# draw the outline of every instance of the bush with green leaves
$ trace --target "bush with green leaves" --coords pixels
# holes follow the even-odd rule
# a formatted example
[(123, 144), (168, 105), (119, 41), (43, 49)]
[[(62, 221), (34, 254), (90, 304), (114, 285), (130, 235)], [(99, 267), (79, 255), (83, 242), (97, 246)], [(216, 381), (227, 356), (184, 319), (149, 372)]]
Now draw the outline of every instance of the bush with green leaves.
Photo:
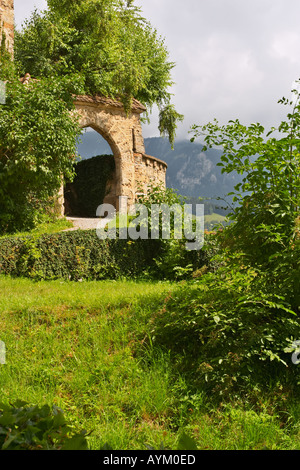
[(236, 172), (243, 176), (242, 182), (235, 186), (234, 191), (228, 195), (233, 196), (233, 206), (229, 218), (233, 223), (224, 231), (222, 236), (233, 251), (243, 252), (247, 261), (258, 266), (268, 266), (273, 257), (283, 250), (287, 249), (293, 241), (295, 234), (295, 220), (299, 216), (300, 202), (300, 108), (298, 91), (294, 90), (295, 96), (293, 100), (282, 98), (279, 102), (284, 105), (292, 108), (285, 119), (277, 128), (273, 127), (268, 131), (258, 123), (247, 126), (241, 124), (239, 120), (231, 121), (226, 125), (220, 126), (216, 120), (203, 126), (193, 126), (194, 139), (200, 136), (204, 136), (205, 145), (203, 151), (214, 146), (221, 146), (223, 154), (218, 165), (222, 167), (222, 173), (229, 173)]
[(55, 406), (51, 407), (47, 405), (40, 406), (36, 405), (32, 405), (20, 400), (12, 404), (0, 403), (0, 450), (88, 450), (86, 435), (85, 430), (77, 434), (66, 421), (62, 410)]
[(176, 362), (191, 373), (196, 381), (206, 382), (210, 389), (223, 394), (237, 390), (245, 392), (258, 386), (265, 389), (271, 385), (289, 388), (289, 393), (296, 393), (299, 382), (297, 366), (291, 362), (291, 355), (296, 341), (300, 339), (300, 239), (299, 234), (300, 178), (300, 114), (299, 97), (297, 92), (297, 101), (280, 100), (283, 104), (292, 106), (292, 111), (276, 131), (273, 127), (266, 137), (264, 128), (259, 123), (245, 127), (237, 120), (220, 127), (216, 121), (205, 126), (194, 126), (195, 137), (204, 134), (207, 147), (221, 145), (224, 152), (220, 163), (223, 172), (230, 173), (235, 171), (243, 175), (242, 183), (235, 187), (233, 201), (237, 204), (230, 215), (231, 223), (213, 237), (219, 248), (212, 264), (216, 270), (202, 276), (193, 284), (188, 284), (171, 297), (153, 319), (152, 340), (163, 345), (175, 355)]
[(152, 343), (166, 348), (173, 358), (177, 368), (191, 376), (194, 385), (203, 387), (206, 383), (207, 389), (223, 396), (230, 396), (233, 392), (249, 394), (256, 388), (264, 390), (277, 385), (289, 388), (289, 393), (296, 394), (299, 386), (299, 377), (297, 366), (291, 362), (292, 343), (300, 337), (300, 326), (299, 315), (287, 301), (284, 295), (270, 284), (267, 274), (251, 267), (242, 268), (238, 262), (235, 267), (232, 260), (227, 265), (223, 263), (216, 273), (205, 274), (194, 283), (183, 285), (167, 299), (161, 309), (152, 318)]
[(70, 84), (67, 79), (50, 79), (31, 82), (27, 85), (23, 85), (18, 79), (12, 79), (7, 84), (6, 104), (0, 105), (0, 232), (4, 233), (30, 229), (37, 225), (45, 215), (55, 211), (55, 199), (64, 177), (72, 179), (73, 175), (73, 164), (75, 159), (77, 138), (81, 131), (75, 114), (71, 112), (74, 106), (69, 89)]
[(134, 0), (79, 0), (75, 2), (71, 0), (48, 0), (48, 10), (43, 12), (35, 11), (29, 20), (25, 21), (22, 31), (16, 31), (15, 44), (15, 57), (22, 73), (30, 72), (34, 77), (69, 76), (79, 73), (83, 81), (85, 94), (100, 94), (121, 99), (128, 112), (133, 98), (137, 99), (150, 109), (156, 104), (161, 112), (160, 129), (162, 133), (167, 132), (172, 144), (177, 121), (183, 118), (170, 103), (171, 97), (169, 87), (173, 84), (171, 74), (174, 64), (170, 59), (164, 40), (142, 15), (140, 7), (136, 6)]
[(135, 278), (142, 278), (146, 276), (153, 279), (180, 279), (187, 276), (191, 277), (191, 265), (197, 269), (202, 267), (206, 261), (206, 253), (201, 251), (197, 252), (187, 251), (184, 247), (172, 246), (172, 240), (166, 240), (166, 244), (161, 240), (147, 240), (99, 239), (95, 230), (76, 230), (43, 235), (42, 234), (5, 237), (0, 240), (0, 274), (28, 277), (34, 279), (60, 279), (83, 280), (117, 279), (122, 277)]
[(278, 102), (292, 109), (287, 114), (286, 120), (281, 122), (277, 129), (273, 127), (268, 133), (260, 124), (253, 124), (247, 127), (237, 121), (230, 121), (228, 125), (220, 126), (216, 121), (200, 127), (194, 126), (194, 138), (204, 134), (207, 148), (214, 145), (223, 147), (223, 155), (219, 164), (224, 173), (237, 172), (243, 176), (242, 182), (237, 185), (232, 195), (235, 205), (229, 217), (233, 222), (219, 234), (218, 241), (231, 255), (238, 254), (241, 264), (253, 266), (267, 275), (266, 286), (274, 292), (284, 297), (295, 312), (299, 312), (300, 298), (299, 230), (300, 193), (300, 115), (299, 92), (294, 89), (295, 98), (291, 100), (283, 98)]
[[(161, 185), (157, 185), (148, 189), (146, 194), (139, 197), (138, 202), (147, 208), (147, 226), (149, 239), (152, 237), (152, 229), (158, 232), (162, 249), (155, 258), (157, 276), (169, 279), (181, 279), (190, 278), (195, 270), (200, 268), (209, 263), (209, 259), (208, 250), (187, 250), (186, 246), (187, 240), (184, 229), (184, 198), (171, 188), (166, 188)], [(180, 237), (178, 239), (175, 233), (175, 220), (177, 209), (179, 212), (182, 220)], [(168, 220), (163, 219), (164, 205), (170, 210), (170, 216)], [(170, 238), (163, 239), (163, 232), (166, 228), (168, 224), (169, 228), (169, 234)], [(195, 224), (193, 220), (193, 228), (195, 231)], [(158, 213), (154, 217), (154, 211)], [(168, 215), (166, 210), (165, 214)]]
[(158, 256), (162, 250), (160, 240), (128, 240), (112, 239), (100, 240), (97, 235), (96, 230), (77, 230), (68, 232), (63, 232), (41, 236), (8, 237), (0, 240), (0, 273), (13, 276), (22, 276), (34, 279), (60, 279), (83, 280), (115, 279), (125, 277), (137, 278), (142, 276), (154, 267), (154, 255)]

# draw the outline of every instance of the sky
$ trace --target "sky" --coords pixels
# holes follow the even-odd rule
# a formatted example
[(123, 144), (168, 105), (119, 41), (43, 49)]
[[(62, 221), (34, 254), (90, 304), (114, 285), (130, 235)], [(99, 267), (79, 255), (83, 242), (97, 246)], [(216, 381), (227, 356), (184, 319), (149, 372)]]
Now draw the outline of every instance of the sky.
[[(172, 100), (178, 112), (185, 116), (184, 122), (178, 125), (177, 134), (178, 139), (190, 138), (189, 130), (193, 124), (203, 125), (216, 118), (222, 124), (226, 124), (229, 120), (238, 118), (244, 124), (248, 125), (254, 122), (259, 122), (267, 129), (278, 124), (286, 116), (287, 108), (277, 102), (284, 96), (288, 98), (293, 96), (291, 92), (300, 76), (300, 4), (299, 0), (187, 0), (135, 0), (136, 5), (141, 6), (143, 15), (164, 39), (171, 61), (176, 63), (173, 73)], [(16, 23), (19, 28), (25, 18), (29, 17), (34, 8), (44, 9), (47, 5), (46, 0), (15, 0), (15, 13)], [(158, 125), (158, 111), (154, 107), (151, 117), (151, 124), (143, 127), (144, 137), (159, 136)]]

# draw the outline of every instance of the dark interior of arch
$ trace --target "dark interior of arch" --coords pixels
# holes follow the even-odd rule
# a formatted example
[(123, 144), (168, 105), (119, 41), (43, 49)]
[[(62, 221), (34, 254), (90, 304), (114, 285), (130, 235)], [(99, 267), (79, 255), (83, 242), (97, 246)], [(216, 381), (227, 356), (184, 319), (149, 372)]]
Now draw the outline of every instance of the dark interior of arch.
[(81, 142), (77, 145), (78, 157), (75, 166), (75, 177), (73, 181), (65, 183), (64, 192), (65, 216), (90, 217), (96, 217), (97, 207), (103, 203), (105, 198), (109, 193), (115, 177), (115, 162), (112, 150), (109, 145), (101, 135), (89, 127), (80, 138)]

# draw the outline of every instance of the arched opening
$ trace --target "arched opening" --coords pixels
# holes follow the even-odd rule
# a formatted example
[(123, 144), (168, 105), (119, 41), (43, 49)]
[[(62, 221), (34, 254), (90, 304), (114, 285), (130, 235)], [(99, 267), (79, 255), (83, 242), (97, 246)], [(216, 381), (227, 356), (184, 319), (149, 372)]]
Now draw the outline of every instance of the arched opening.
[(85, 217), (92, 218), (96, 217), (96, 213), (97, 207), (103, 203), (109, 203), (116, 207), (117, 189), (117, 172), (115, 155), (112, 146), (99, 130), (90, 125), (85, 127), (77, 145), (78, 157), (75, 168), (76, 175), (73, 182), (66, 182), (64, 189), (64, 201), (65, 215), (73, 217)]
[(83, 129), (83, 133), (80, 137), (81, 142), (78, 143), (77, 147), (78, 153), (82, 159), (88, 159), (98, 155), (103, 155), (114, 154), (110, 146), (103, 136), (98, 132), (90, 126)]

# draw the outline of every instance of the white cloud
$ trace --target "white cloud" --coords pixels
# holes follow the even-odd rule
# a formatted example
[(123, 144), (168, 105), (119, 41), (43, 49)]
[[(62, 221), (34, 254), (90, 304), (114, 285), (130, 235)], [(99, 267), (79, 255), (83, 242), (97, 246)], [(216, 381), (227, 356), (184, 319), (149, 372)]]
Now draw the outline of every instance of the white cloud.
[[(277, 124), (282, 119), (284, 110), (277, 103), (278, 99), (289, 93), (293, 81), (300, 76), (300, 63), (297, 58), (300, 45), (298, 21), (300, 6), (296, 0), (285, 1), (255, 0), (251, 2), (242, 2), (238, 0), (215, 0), (205, 1), (188, 0), (184, 5), (176, 0), (163, 0), (152, 9), (152, 0), (143, 0), (143, 9), (151, 21), (165, 36), (172, 58), (177, 64), (174, 74), (177, 85), (174, 100), (178, 108), (186, 117), (185, 122), (180, 126), (179, 135), (184, 137), (191, 123), (205, 123), (215, 117), (223, 122), (236, 117), (247, 123), (260, 122), (267, 127)], [(168, 22), (168, 11), (171, 15)]]
[[(289, 94), (294, 80), (300, 77), (300, 62), (299, 58), (300, 42), (299, 24), (300, 4), (298, 0), (253, 0), (249, 2), (238, 0), (159, 0), (136, 0), (136, 5), (141, 5), (143, 14), (165, 39), (165, 43), (170, 53), (170, 60), (177, 62), (173, 74), (175, 84), (171, 91), (175, 94), (173, 101), (179, 112), (185, 115), (185, 120), (178, 128), (178, 137), (186, 137), (191, 124), (203, 124), (216, 117), (221, 123), (233, 118), (239, 118), (245, 123), (260, 122), (267, 127), (278, 124), (287, 110), (277, 104), (278, 99)], [(46, 0), (15, 0), (16, 17), (18, 23), (33, 10), (34, 6), (45, 8)], [(144, 126), (144, 136), (157, 135), (158, 113), (154, 108), (151, 126)]]
[(275, 35), (273, 42), (271, 45), (270, 55), (276, 59), (289, 61), (292, 64), (299, 65), (299, 54), (300, 34), (295, 31), (282, 31)]

